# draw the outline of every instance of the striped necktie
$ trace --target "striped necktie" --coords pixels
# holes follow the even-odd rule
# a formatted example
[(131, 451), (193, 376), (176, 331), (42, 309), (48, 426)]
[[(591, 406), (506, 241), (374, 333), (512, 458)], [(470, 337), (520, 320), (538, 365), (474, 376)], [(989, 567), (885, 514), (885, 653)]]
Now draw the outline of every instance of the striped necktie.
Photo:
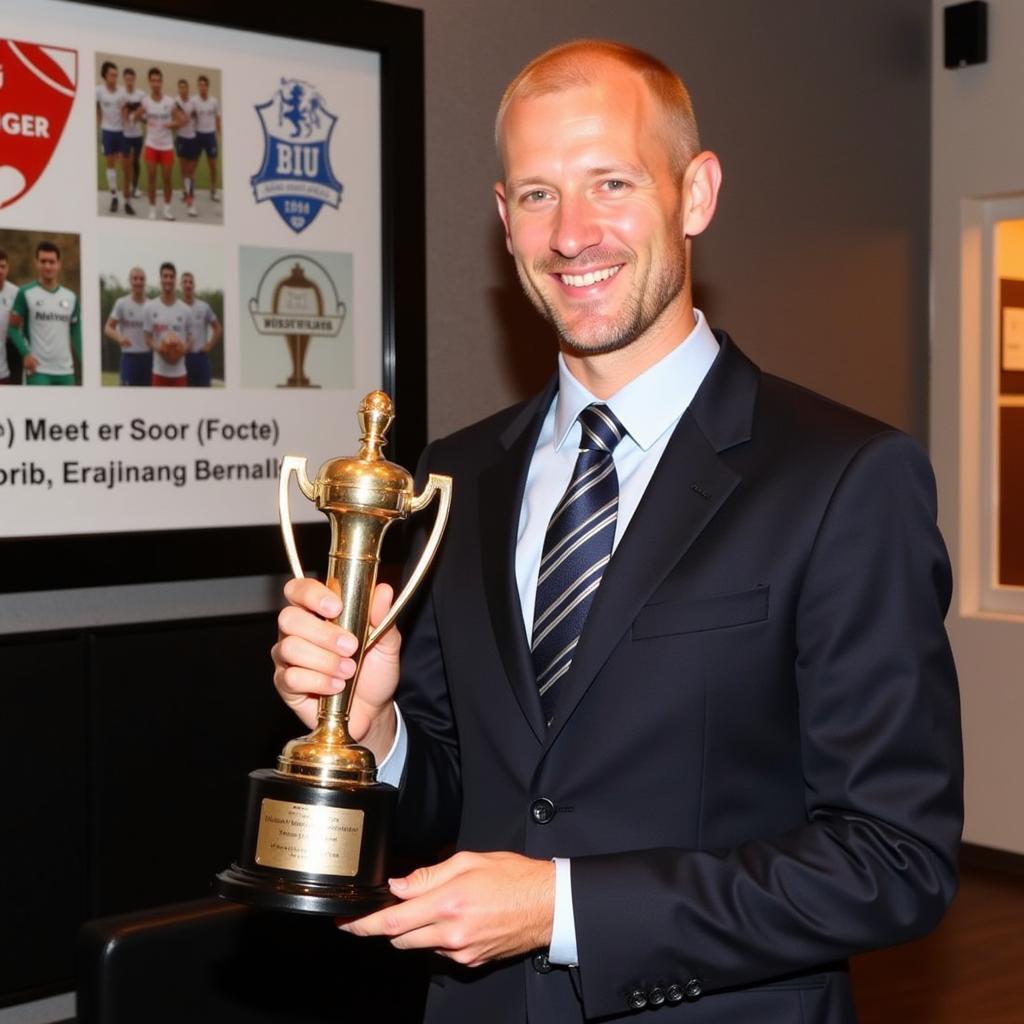
[(594, 596), (611, 555), (618, 508), (618, 482), (612, 452), (626, 431), (607, 406), (593, 403), (580, 413), (581, 434), (580, 449), (569, 486), (552, 514), (545, 537), (538, 576), (532, 643), (532, 656), (545, 717), (550, 721), (556, 702), (558, 683), (567, 673)]

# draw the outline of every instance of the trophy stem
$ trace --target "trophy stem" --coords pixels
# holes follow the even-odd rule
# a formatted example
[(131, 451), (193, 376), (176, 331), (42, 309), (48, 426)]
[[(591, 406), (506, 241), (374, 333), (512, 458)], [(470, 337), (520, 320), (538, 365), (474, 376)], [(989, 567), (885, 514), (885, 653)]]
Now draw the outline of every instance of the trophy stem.
[(309, 378), (304, 375), (304, 362), (310, 339), (309, 335), (300, 335), (290, 334), (285, 336), (292, 365), (292, 374), (288, 379), (287, 386), (296, 387), (307, 387), (311, 384)]
[(349, 744), (353, 742), (348, 730), (348, 708), (344, 699), (346, 693), (349, 688), (347, 685), (346, 691), (336, 694), (321, 696), (318, 703), (318, 726), (326, 726), (339, 733), (338, 741), (345, 744)]
[(348, 709), (343, 701), (344, 693), (325, 696), (321, 696), (318, 703), (318, 717), (316, 731), (321, 733), (329, 745), (348, 746), (354, 743), (348, 728)]
[(326, 583), (342, 600), (342, 610), (335, 622), (357, 638), (357, 647), (352, 656), (356, 666), (354, 674), (342, 692), (321, 697), (318, 704), (318, 722), (313, 732), (288, 743), (278, 759), (278, 773), (312, 779), (327, 785), (355, 782), (368, 785), (376, 780), (376, 762), (372, 752), (354, 742), (349, 731), (348, 722), (362, 664), (369, 627), (369, 609), (379, 564), (379, 552), (384, 533), (391, 520), (375, 512), (350, 509), (344, 513), (344, 530), (339, 528), (341, 516), (330, 511), (332, 541)]

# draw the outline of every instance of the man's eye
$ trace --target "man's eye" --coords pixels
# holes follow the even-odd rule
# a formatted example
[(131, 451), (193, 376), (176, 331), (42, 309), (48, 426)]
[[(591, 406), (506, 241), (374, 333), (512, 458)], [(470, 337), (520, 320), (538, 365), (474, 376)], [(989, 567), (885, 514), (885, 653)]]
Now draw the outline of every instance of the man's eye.
[(611, 179), (603, 183), (605, 190), (613, 192), (625, 191), (629, 186), (625, 181), (617, 179)]
[(537, 189), (527, 192), (523, 197), (523, 202), (538, 202), (542, 201), (548, 197), (548, 193), (544, 190)]

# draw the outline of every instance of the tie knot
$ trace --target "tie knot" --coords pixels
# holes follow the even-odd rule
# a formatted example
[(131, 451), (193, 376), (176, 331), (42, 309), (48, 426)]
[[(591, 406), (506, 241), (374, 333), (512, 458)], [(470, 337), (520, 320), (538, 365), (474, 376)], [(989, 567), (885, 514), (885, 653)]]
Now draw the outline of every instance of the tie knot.
[(606, 405), (595, 403), (583, 409), (578, 418), (582, 429), (580, 443), (580, 450), (594, 450), (611, 452), (626, 433), (625, 428)]

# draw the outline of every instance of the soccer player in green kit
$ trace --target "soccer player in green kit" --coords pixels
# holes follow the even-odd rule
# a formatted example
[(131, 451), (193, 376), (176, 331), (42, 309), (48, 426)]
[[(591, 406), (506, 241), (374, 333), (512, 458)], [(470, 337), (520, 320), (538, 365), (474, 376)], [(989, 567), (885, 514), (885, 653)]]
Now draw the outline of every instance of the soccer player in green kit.
[(61, 260), (59, 247), (51, 241), (40, 241), (36, 248), (37, 280), (21, 287), (15, 299), (10, 319), (9, 336), (24, 358), (25, 383), (29, 385), (75, 385), (75, 361), (81, 362), (81, 332), (79, 300), (75, 293), (59, 283)]

